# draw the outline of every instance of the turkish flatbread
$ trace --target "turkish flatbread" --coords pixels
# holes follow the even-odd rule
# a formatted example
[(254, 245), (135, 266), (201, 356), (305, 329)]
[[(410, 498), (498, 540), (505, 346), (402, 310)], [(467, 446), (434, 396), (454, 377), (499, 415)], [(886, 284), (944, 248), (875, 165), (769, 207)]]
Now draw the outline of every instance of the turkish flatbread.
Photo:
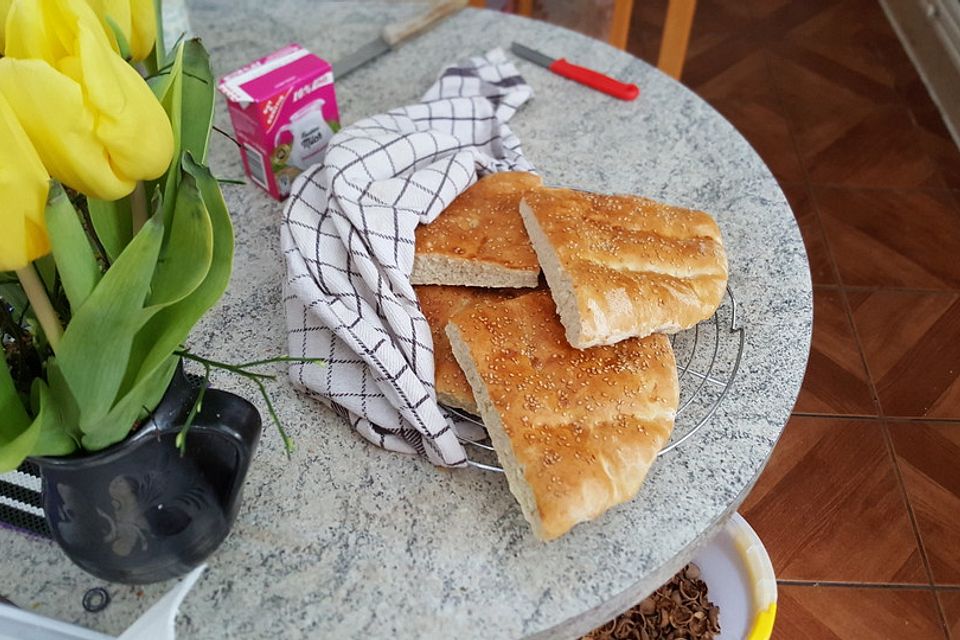
[(634, 497), (656, 457), (672, 432), (678, 401), (678, 385), (675, 359), (669, 340), (662, 334), (626, 340), (614, 345), (578, 351), (567, 342), (548, 291), (536, 291), (501, 303), (472, 306), (453, 315), (446, 328), (455, 358), (466, 375), (512, 492), (537, 537), (545, 541), (562, 535), (578, 523), (594, 519), (612, 507)]
[(501, 172), (482, 178), (458, 197), (431, 223), (417, 227), (412, 283), (490, 287), (537, 287), (540, 267), (519, 215), (518, 205), (524, 192), (541, 184), (541, 179), (534, 174), (523, 172)]
[(485, 304), (502, 301), (515, 296), (519, 290), (433, 285), (414, 286), (422, 310), (430, 327), (433, 340), (437, 400), (445, 405), (462, 409), (478, 416), (478, 411), (471, 389), (459, 365), (454, 358), (445, 329), (446, 324), (452, 315), (474, 304)]
[(526, 192), (520, 206), (522, 218), (539, 260), (569, 342), (578, 349), (609, 344), (631, 337), (643, 337), (657, 332), (672, 333), (688, 328), (713, 315), (724, 296), (727, 279), (727, 260), (718, 225), (711, 216), (703, 212), (665, 204), (637, 196), (595, 194), (567, 189), (541, 188)]

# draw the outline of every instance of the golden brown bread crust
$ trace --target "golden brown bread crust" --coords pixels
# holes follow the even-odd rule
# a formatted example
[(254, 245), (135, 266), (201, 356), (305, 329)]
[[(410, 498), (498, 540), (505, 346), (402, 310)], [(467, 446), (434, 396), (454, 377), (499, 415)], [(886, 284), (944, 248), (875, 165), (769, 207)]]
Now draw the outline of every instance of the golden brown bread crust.
[(501, 172), (482, 178), (453, 201), (432, 223), (416, 228), (415, 260), (411, 280), (414, 284), (437, 284), (494, 287), (536, 287), (540, 268), (519, 215), (518, 204), (524, 192), (541, 184), (541, 179), (534, 174), (525, 172)]
[(470, 387), (452, 353), (448, 337), (444, 330), (450, 316), (473, 304), (499, 302), (513, 297), (520, 292), (508, 289), (487, 289), (483, 288), (430, 285), (414, 286), (421, 307), (432, 333), (435, 365), (436, 391), (439, 402), (478, 415), (478, 410)]
[(522, 216), (541, 263), (570, 343), (579, 348), (614, 343), (627, 337), (679, 331), (713, 315), (722, 300), (727, 282), (727, 261), (718, 225), (708, 214), (633, 196), (601, 195), (565, 189), (542, 188), (527, 192), (521, 205)]
[(500, 303), (474, 306), (454, 314), (447, 327), (457, 359), (467, 375), (512, 490), (540, 539), (555, 539), (580, 522), (596, 518), (606, 510), (635, 496), (658, 452), (668, 440), (673, 427), (679, 395), (675, 360), (669, 340), (661, 334), (581, 351), (569, 346), (548, 292), (538, 291)]

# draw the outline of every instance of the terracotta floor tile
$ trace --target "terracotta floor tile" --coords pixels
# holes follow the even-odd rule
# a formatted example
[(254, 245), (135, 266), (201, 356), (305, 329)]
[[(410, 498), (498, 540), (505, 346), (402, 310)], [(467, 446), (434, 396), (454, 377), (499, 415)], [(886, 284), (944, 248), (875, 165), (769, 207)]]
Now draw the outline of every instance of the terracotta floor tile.
[(799, 183), (806, 180), (796, 151), (788, 120), (785, 115), (778, 95), (771, 84), (767, 62), (764, 53), (735, 34), (718, 34), (701, 39), (699, 51), (689, 54), (682, 80), (725, 116), (744, 136), (758, 152), (774, 174), (782, 181)]
[(895, 87), (893, 79), (864, 51), (819, 43), (786, 41), (771, 45), (769, 49), (771, 71), (791, 124), (798, 151), (811, 184), (837, 184), (873, 187), (942, 187), (943, 183), (937, 169), (919, 141), (919, 128)]
[(893, 291), (847, 291), (848, 298), (869, 371), (873, 377), (882, 410), (888, 416), (960, 419), (960, 339), (960, 295), (943, 293), (924, 293)]
[(817, 19), (824, 11), (828, 11), (838, 3), (834, 0), (806, 0), (800, 3), (793, 0), (744, 0), (744, 4), (749, 6), (758, 24), (758, 28), (767, 37), (773, 39), (784, 37), (793, 30)]
[[(784, 33), (794, 39), (816, 40), (843, 45), (869, 46), (873, 47), (884, 38), (895, 38), (895, 34), (877, 0), (806, 0), (802, 4), (809, 5), (803, 20), (795, 19), (802, 14), (799, 9), (795, 9), (793, 23), (783, 23), (789, 29)], [(771, 0), (756, 0), (762, 4), (769, 4)]]
[(898, 40), (894, 45), (881, 50), (881, 55), (895, 77), (896, 86), (906, 105), (910, 110), (920, 130), (919, 141), (939, 169), (945, 185), (954, 188), (960, 188), (960, 150), (944, 123), (943, 117), (930, 95), (929, 91)]
[(895, 453), (909, 499), (915, 514), (921, 538), (929, 560), (935, 584), (960, 585), (960, 423), (895, 423), (889, 425)]
[(815, 287), (814, 298), (814, 324), (811, 351), (805, 377), (794, 411), (804, 413), (813, 413), (849, 415), (877, 415), (877, 410), (873, 401), (868, 379), (848, 316), (843, 306), (842, 294), (836, 290)]
[(795, 104), (792, 117), (797, 148), (811, 184), (869, 187), (938, 187), (943, 184), (938, 171), (918, 140), (920, 133), (907, 109), (897, 106), (883, 107), (859, 111), (843, 111), (822, 120), (810, 119)]
[(736, 34), (717, 33), (705, 35), (690, 45), (681, 80), (707, 101), (740, 97), (751, 99), (775, 100), (775, 94), (771, 83), (766, 59), (762, 51)]
[(733, 98), (709, 100), (710, 104), (735, 126), (757, 152), (776, 178), (782, 182), (798, 183), (805, 180), (803, 169), (796, 151), (787, 120), (783, 116), (778, 102), (774, 100), (740, 100)]
[(928, 583), (917, 542), (879, 422), (817, 418), (792, 418), (788, 424), (765, 470), (740, 511), (763, 540), (771, 557), (778, 579), (862, 582)]
[(939, 591), (938, 595), (950, 635), (953, 640), (960, 640), (960, 591)]
[(945, 125), (942, 115), (937, 108), (931, 101), (929, 105), (911, 107), (911, 111), (920, 131), (919, 141), (938, 168), (945, 186), (956, 189), (960, 187), (960, 150)]
[(812, 280), (815, 285), (830, 285), (837, 284), (832, 262), (822, 229), (820, 219), (808, 188), (804, 186), (782, 184), (781, 187), (791, 206), (802, 235), (809, 260)]
[(816, 124), (832, 133), (830, 119), (841, 117), (851, 111), (859, 112), (884, 106), (903, 106), (903, 101), (896, 89), (893, 77), (876, 71), (868, 51), (824, 44), (785, 40), (766, 44), (766, 50), (774, 83), (800, 123), (809, 127)]
[(960, 289), (960, 269), (957, 259), (960, 254), (960, 211), (950, 193), (942, 191), (868, 190), (815, 188), (813, 192), (828, 242), (838, 266), (842, 282), (846, 285)]
[(772, 637), (777, 640), (945, 640), (945, 635), (940, 622), (933, 593), (922, 590), (780, 585), (778, 593), (778, 613)]

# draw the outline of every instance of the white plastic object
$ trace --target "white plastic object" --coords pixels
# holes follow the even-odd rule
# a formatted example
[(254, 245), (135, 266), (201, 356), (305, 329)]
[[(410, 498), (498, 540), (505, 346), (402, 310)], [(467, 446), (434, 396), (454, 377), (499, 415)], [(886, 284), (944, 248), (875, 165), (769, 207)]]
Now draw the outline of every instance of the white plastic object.
[(182, 601), (205, 569), (207, 565), (201, 565), (192, 571), (139, 618), (117, 639), (113, 637), (82, 627), (46, 617), (12, 606), (0, 604), (0, 640), (171, 640), (175, 640), (175, 619)]
[(777, 591), (776, 579), (771, 561), (761, 540), (742, 516), (735, 512), (710, 543), (696, 555), (692, 562), (701, 569), (701, 576), (708, 588), (708, 599), (720, 608), (719, 619), (721, 631), (716, 640), (770, 640), (776, 613)]
[(196, 568), (184, 577), (180, 582), (134, 622), (117, 640), (175, 640), (175, 619), (182, 601), (206, 568), (205, 564)]
[(27, 638), (34, 640), (113, 640), (112, 636), (108, 636), (88, 629), (49, 618), (5, 604), (0, 604), (0, 640), (23, 640)]

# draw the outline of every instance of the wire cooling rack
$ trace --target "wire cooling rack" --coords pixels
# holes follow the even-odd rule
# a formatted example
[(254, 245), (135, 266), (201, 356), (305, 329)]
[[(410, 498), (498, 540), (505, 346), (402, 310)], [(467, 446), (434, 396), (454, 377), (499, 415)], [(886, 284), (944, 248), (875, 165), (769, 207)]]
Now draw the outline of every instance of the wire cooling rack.
[[(739, 369), (745, 343), (745, 332), (739, 321), (737, 303), (732, 290), (728, 287), (726, 297), (714, 315), (690, 329), (670, 336), (676, 358), (680, 391), (677, 415), (671, 439), (657, 456), (665, 455), (687, 441), (711, 420), (733, 383)], [(497, 464), (495, 451), (489, 440), (476, 441), (460, 437), (460, 441), (467, 446), (470, 465), (484, 470), (503, 473), (503, 469)], [(462, 419), (482, 427), (482, 421), (477, 417), (458, 409), (448, 408)]]

